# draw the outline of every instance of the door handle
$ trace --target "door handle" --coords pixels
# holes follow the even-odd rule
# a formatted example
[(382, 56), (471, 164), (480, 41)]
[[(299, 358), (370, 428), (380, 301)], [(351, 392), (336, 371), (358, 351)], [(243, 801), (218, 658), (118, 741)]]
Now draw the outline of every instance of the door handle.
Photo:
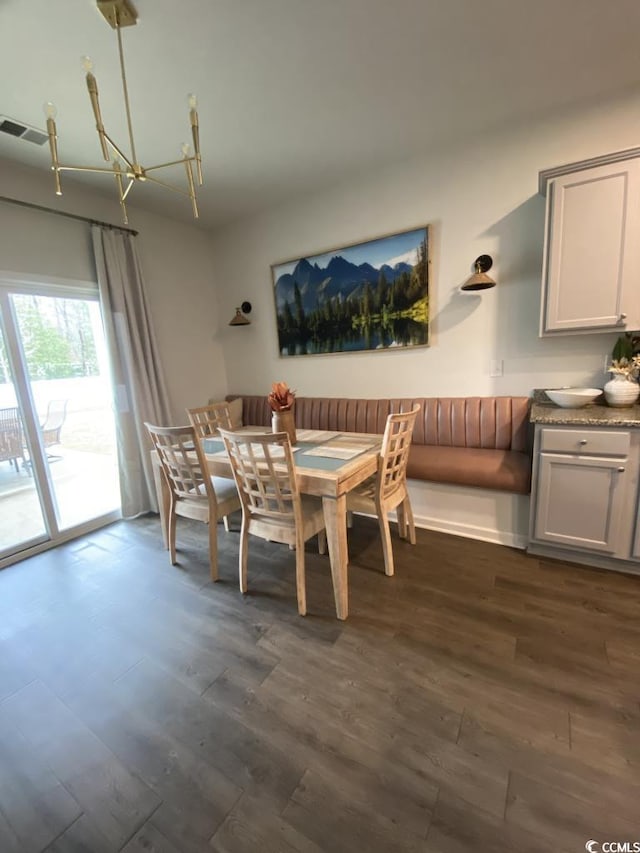
[(620, 467), (616, 470), (620, 473), (622, 473), (626, 470), (625, 469), (624, 467)]

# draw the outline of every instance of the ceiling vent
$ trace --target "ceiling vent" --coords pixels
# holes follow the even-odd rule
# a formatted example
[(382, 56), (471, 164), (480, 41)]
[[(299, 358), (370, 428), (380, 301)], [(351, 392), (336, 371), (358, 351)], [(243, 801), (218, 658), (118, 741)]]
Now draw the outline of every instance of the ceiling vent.
[(0, 115), (0, 132), (40, 145), (43, 145), (48, 139), (47, 133), (41, 130), (5, 116)]

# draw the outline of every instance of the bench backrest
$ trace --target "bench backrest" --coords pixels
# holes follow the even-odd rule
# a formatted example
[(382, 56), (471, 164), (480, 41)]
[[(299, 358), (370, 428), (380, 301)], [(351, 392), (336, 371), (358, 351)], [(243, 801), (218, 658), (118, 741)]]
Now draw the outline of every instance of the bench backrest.
[[(471, 397), (449, 398), (442, 397), (383, 399), (297, 397), (294, 410), (296, 426), (300, 429), (322, 429), (360, 432), (383, 433), (388, 414), (411, 410), (416, 405), (420, 406), (413, 433), (413, 443), (418, 444), (508, 450), (524, 452), (528, 449), (528, 416), (531, 400), (527, 397)], [(266, 395), (243, 395), (243, 424), (268, 425), (272, 418)]]

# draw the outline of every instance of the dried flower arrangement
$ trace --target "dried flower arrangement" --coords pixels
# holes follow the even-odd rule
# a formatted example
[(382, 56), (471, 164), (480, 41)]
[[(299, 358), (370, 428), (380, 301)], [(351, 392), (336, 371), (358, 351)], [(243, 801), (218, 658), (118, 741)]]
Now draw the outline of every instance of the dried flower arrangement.
[(612, 351), (612, 361), (610, 366), (607, 371), (612, 374), (625, 377), (629, 381), (633, 382), (637, 381), (640, 374), (640, 352), (638, 352), (638, 345), (640, 342), (637, 337), (633, 336), (629, 333), (625, 333), (625, 335), (619, 337)]
[(272, 384), (272, 389), (268, 396), (268, 402), (273, 412), (288, 411), (292, 409), (295, 399), (295, 391), (290, 390), (286, 382), (276, 382)]
[(618, 359), (614, 359), (607, 371), (615, 375), (624, 376), (628, 381), (637, 382), (640, 374), (640, 355), (635, 355), (630, 360), (625, 357)]

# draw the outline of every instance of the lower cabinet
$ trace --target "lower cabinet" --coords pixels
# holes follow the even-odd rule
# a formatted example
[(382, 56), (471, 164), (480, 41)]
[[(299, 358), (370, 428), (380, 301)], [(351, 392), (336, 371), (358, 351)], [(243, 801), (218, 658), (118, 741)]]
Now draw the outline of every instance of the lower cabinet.
[(621, 513), (624, 503), (624, 487), (625, 468), (624, 461), (598, 458), (577, 458), (546, 453), (541, 453), (539, 459), (537, 510), (535, 524), (535, 538), (547, 542), (613, 553), (620, 545), (618, 538)]
[[(636, 524), (638, 501), (638, 464), (640, 457), (640, 431), (601, 428), (536, 425), (531, 510), (529, 551), (569, 559), (574, 551), (576, 560), (604, 566), (625, 569), (624, 561), (640, 560), (640, 525)], [(600, 564), (598, 554), (606, 562)]]

